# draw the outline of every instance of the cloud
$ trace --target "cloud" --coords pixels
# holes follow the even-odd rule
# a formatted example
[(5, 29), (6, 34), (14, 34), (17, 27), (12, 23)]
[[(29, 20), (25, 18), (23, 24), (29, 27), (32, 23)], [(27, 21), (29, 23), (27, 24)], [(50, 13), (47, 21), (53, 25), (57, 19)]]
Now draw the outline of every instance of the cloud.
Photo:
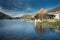
[(0, 0), (0, 7), (3, 7), (1, 8), (9, 10), (20, 11), (18, 10), (22, 11), (26, 9), (29, 5), (29, 2), (31, 1), (27, 0)]
[[(25, 12), (29, 10), (21, 11), (10, 11), (8, 12), (1, 10), (2, 12), (9, 15), (13, 17), (19, 17), (25, 14), (33, 14), (31, 15), (38, 13), (38, 10), (35, 10), (35, 12)], [(33, 10), (32, 9), (32, 11), (33, 11)]]
[(16, 11), (12, 10), (2, 9), (2, 7), (0, 7), (0, 11), (13, 17), (18, 17), (23, 15), (24, 14), (34, 14), (38, 12), (39, 11), (35, 9), (29, 6), (30, 7), (26, 6), (28, 7), (24, 10), (22, 11)]
[[(60, 1), (58, 0), (59, 1), (53, 0), (0, 0), (0, 11), (1, 11), (9, 15), (14, 16), (22, 14), (34, 14), (38, 13), (38, 12), (41, 7), (46, 8), (51, 8), (49, 7), (54, 6), (58, 4), (59, 4), (60, 6), (59, 2), (60, 4)], [(57, 3), (56, 4), (56, 2), (57, 2)], [(46, 3), (47, 3), (47, 4), (46, 5)]]
[[(45, 8), (46, 6), (46, 9), (48, 5), (48, 7), (53, 6), (60, 5), (60, 1), (59, 0), (55, 1), (57, 0), (0, 0), (0, 7), (2, 7), (4, 9), (17, 11), (22, 11), (29, 7), (31, 7), (35, 9), (40, 9), (38, 8), (44, 7)], [(47, 3), (47, 4), (46, 5), (46, 3)]]

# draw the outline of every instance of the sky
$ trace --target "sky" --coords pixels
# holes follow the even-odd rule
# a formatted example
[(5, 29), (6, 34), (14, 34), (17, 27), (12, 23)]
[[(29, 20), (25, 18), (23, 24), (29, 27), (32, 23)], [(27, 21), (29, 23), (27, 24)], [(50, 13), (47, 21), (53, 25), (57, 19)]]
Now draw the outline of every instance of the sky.
[(58, 6), (60, 6), (60, 0), (0, 0), (0, 11), (1, 11), (11, 16), (15, 17), (20, 16), (26, 14), (34, 14), (38, 13), (38, 11), (42, 8), (47, 9), (45, 10), (49, 9), (54, 8)]

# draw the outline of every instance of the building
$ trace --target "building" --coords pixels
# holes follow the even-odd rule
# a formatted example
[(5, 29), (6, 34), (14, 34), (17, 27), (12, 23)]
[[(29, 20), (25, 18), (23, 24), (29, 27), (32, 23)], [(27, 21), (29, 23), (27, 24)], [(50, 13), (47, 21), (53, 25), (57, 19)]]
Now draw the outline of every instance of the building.
[(55, 13), (57, 14), (53, 14), (55, 15), (54, 19), (60, 19), (60, 13)]
[(36, 15), (35, 16), (35, 21), (38, 22), (36, 21), (41, 22), (42, 20), (49, 19), (54, 19), (55, 15), (51, 14), (46, 14), (46, 10), (42, 9), (41, 9), (39, 13)]
[(58, 11), (54, 12), (47, 13), (50, 14), (55, 15), (54, 19), (60, 19), (60, 12)]

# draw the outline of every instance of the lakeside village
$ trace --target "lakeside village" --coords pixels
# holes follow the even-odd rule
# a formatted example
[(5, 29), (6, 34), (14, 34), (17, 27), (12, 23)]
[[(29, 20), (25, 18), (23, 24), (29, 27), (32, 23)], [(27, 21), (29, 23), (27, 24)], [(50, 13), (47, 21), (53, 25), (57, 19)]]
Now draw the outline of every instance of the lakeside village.
[(44, 27), (44, 30), (46, 28), (47, 29), (51, 29), (49, 28), (54, 29), (55, 29), (59, 31), (60, 33), (60, 6), (49, 10), (46, 10), (42, 8), (39, 10), (39, 12), (33, 15), (27, 14), (23, 15), (20, 17), (15, 17), (17, 18), (11, 17), (11, 16), (6, 14), (2, 12), (0, 12), (0, 19), (7, 20), (17, 20), (25, 22), (34, 22), (35, 23), (35, 27), (38, 28), (40, 28), (42, 25), (43, 28), (41, 28), (42, 30)]
[[(30, 16), (33, 18), (28, 18), (28, 17), (20, 20), (28, 22), (34, 22), (36, 27), (43, 25), (42, 26), (46, 28), (51, 28), (58, 29), (59, 32), (60, 30), (60, 11), (51, 12), (47, 12), (49, 11), (43, 9), (42, 7), (40, 11), (40, 12), (33, 16)], [(45, 27), (45, 26), (46, 26), (47, 27)], [(56, 29), (56, 31), (57, 31), (57, 30)]]

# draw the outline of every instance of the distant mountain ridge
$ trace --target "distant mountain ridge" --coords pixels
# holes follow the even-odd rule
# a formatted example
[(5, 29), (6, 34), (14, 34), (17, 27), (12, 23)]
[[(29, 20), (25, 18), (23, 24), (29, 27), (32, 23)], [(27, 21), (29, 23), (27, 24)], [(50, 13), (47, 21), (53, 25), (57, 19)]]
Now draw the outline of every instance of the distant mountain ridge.
[(26, 14), (20, 17), (15, 17), (18, 19), (25, 19), (32, 18), (32, 15)]
[(60, 11), (60, 6), (57, 7), (50, 10), (47, 11), (49, 12), (53, 12)]
[[(31, 19), (33, 15), (28, 14), (22, 15), (24, 16), (14, 18), (9, 15), (6, 14), (2, 12), (0, 12), (0, 19)], [(52, 12), (60, 11), (60, 6), (49, 10), (48, 11), (47, 13)]]
[[(32, 18), (33, 15), (27, 14), (24, 15), (20, 17), (15, 17), (18, 19), (27, 19)], [(47, 13), (53, 12), (60, 11), (60, 6), (55, 8), (54, 8), (47, 11)]]
[(12, 19), (12, 17), (8, 15), (3, 13), (4, 12), (0, 12), (0, 19)]

